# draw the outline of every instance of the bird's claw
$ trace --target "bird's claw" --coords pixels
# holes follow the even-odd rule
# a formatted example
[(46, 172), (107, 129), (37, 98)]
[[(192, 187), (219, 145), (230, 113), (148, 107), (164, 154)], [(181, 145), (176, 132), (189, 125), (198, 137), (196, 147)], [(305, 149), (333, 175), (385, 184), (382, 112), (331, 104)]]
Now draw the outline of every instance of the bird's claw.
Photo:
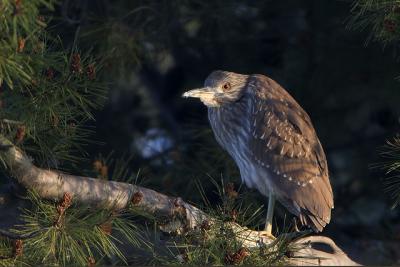
[(262, 237), (272, 240), (276, 240), (276, 238), (273, 234), (268, 231), (260, 231), (260, 237)]

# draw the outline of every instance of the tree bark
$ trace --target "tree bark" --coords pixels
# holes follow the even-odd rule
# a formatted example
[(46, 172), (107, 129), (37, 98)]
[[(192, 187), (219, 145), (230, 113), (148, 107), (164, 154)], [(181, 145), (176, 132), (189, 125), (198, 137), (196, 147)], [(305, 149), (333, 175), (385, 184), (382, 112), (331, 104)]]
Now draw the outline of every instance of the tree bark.
[[(66, 192), (72, 196), (73, 201), (96, 208), (107, 208), (117, 210), (129, 208), (137, 209), (151, 215), (157, 219), (162, 231), (181, 234), (193, 229), (199, 228), (206, 219), (210, 224), (216, 220), (196, 207), (179, 198), (167, 196), (151, 189), (123, 182), (107, 181), (94, 178), (72, 175), (53, 170), (48, 170), (36, 167), (32, 162), (30, 158), (3, 136), (0, 135), (0, 157), (4, 160), (9, 174), (17, 180), (25, 189), (35, 190), (41, 198), (57, 201), (61, 200)], [(289, 263), (293, 265), (359, 265), (353, 261), (328, 237), (318, 236), (311, 236), (293, 240), (291, 245), (294, 249), (289, 258)], [(262, 245), (273, 245), (275, 240), (267, 235), (262, 231), (255, 231), (233, 222), (229, 224), (244, 247), (253, 248)], [(318, 249), (313, 245), (324, 244), (331, 248), (331, 253)], [(0, 235), (7, 236), (7, 232), (2, 230)]]

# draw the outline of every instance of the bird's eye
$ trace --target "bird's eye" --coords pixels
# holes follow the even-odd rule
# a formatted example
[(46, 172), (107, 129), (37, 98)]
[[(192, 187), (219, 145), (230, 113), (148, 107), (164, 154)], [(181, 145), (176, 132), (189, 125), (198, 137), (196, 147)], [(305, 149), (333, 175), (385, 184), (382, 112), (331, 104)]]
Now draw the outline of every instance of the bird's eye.
[(231, 84), (228, 82), (226, 82), (222, 87), (224, 91), (230, 90), (231, 88)]

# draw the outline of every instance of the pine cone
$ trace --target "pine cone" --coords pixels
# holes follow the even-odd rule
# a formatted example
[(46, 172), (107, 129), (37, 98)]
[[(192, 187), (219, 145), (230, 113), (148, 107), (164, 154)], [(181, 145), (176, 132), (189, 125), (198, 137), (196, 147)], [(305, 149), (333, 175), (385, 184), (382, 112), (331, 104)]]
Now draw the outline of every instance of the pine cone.
[(108, 176), (108, 168), (106, 164), (105, 164), (100, 160), (95, 160), (93, 163), (93, 167), (96, 172), (101, 176), (99, 177), (106, 179)]
[(15, 240), (14, 245), (13, 253), (15, 258), (21, 256), (22, 256), (23, 252), (23, 241), (19, 239), (17, 240)]
[(86, 73), (89, 79), (90, 80), (94, 80), (96, 77), (96, 73), (95, 69), (94, 64), (89, 64), (91, 65), (88, 65)]
[(244, 248), (240, 248), (237, 252), (233, 253), (229, 253), (229, 251), (225, 256), (225, 263), (231, 265), (236, 265), (241, 263), (244, 259), (250, 255), (250, 253), (248, 249)]
[(26, 127), (23, 125), (19, 125), (21, 126), (18, 126), (15, 138), (15, 142), (18, 144), (22, 142), (26, 134)]
[(22, 0), (15, 0), (14, 9), (13, 15), (15, 16), (21, 14), (22, 6)]
[(383, 23), (385, 30), (391, 33), (393, 33), (396, 29), (396, 25), (394, 21), (390, 19), (385, 19)]
[(60, 227), (61, 226), (61, 222), (64, 215), (66, 209), (70, 207), (72, 203), (72, 194), (65, 192), (63, 196), (63, 198), (60, 204), (58, 204), (56, 208), (57, 208), (58, 216), (54, 224), (56, 227)]
[(143, 194), (142, 193), (138, 191), (139, 192), (136, 192), (134, 193), (131, 201), (133, 205), (135, 205), (139, 204), (143, 197)]
[(81, 64), (81, 59), (80, 54), (76, 53), (75, 52), (72, 56), (71, 68), (73, 73), (77, 73), (81, 74), (83, 72)]
[(230, 215), (232, 219), (232, 221), (236, 222), (234, 221), (236, 221), (238, 217), (238, 213), (236, 209), (232, 209), (234, 210), (231, 210)]
[(47, 79), (52, 80), (54, 77), (54, 70), (52, 68), (48, 68), (46, 71), (46, 75)]
[(64, 210), (68, 208), (69, 208), (72, 203), (72, 194), (68, 193), (70, 192), (65, 192), (63, 196), (63, 198), (61, 202), (57, 207), (57, 210)]
[(201, 224), (200, 226), (201, 230), (207, 231), (211, 229), (211, 226), (208, 220), (204, 220)]
[(228, 195), (228, 198), (232, 199), (236, 199), (238, 196), (238, 192), (234, 190), (234, 185), (233, 183), (229, 183), (225, 186), (225, 190), (227, 197)]
[(19, 39), (18, 44), (17, 52), (21, 53), (22, 52), (23, 52), (25, 45), (25, 41), (27, 41), (23, 38), (21, 39)]
[(92, 267), (95, 266), (96, 262), (94, 258), (92, 257), (88, 257), (88, 267)]
[(105, 222), (100, 225), (99, 227), (102, 232), (108, 235), (111, 235), (112, 231), (112, 220), (109, 220)]

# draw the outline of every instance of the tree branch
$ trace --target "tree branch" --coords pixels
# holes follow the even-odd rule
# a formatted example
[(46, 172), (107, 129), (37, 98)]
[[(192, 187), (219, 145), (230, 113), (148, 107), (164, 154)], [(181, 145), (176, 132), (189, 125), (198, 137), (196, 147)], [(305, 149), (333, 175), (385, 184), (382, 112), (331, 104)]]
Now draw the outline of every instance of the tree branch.
[[(160, 229), (166, 232), (184, 233), (190, 230), (199, 228), (205, 220), (211, 223), (217, 221), (196, 207), (187, 203), (180, 198), (170, 197), (150, 189), (127, 183), (112, 181), (106, 181), (94, 178), (70, 175), (57, 171), (38, 168), (32, 162), (23, 152), (4, 137), (0, 135), (0, 156), (4, 161), (10, 174), (26, 189), (35, 190), (41, 198), (59, 201), (65, 193), (71, 194), (74, 201), (97, 208), (107, 208), (118, 210), (132, 207), (151, 215), (159, 221)], [(294, 240), (292, 243), (295, 248), (290, 258), (290, 263), (294, 265), (356, 265), (330, 238), (319, 236), (311, 236)], [(274, 245), (274, 241), (262, 231), (255, 231), (231, 221), (230, 226), (244, 247), (253, 248), (262, 245)], [(312, 245), (320, 243), (329, 246), (334, 253), (330, 253), (316, 248)], [(9, 232), (1, 231), (0, 234), (12, 237)]]

